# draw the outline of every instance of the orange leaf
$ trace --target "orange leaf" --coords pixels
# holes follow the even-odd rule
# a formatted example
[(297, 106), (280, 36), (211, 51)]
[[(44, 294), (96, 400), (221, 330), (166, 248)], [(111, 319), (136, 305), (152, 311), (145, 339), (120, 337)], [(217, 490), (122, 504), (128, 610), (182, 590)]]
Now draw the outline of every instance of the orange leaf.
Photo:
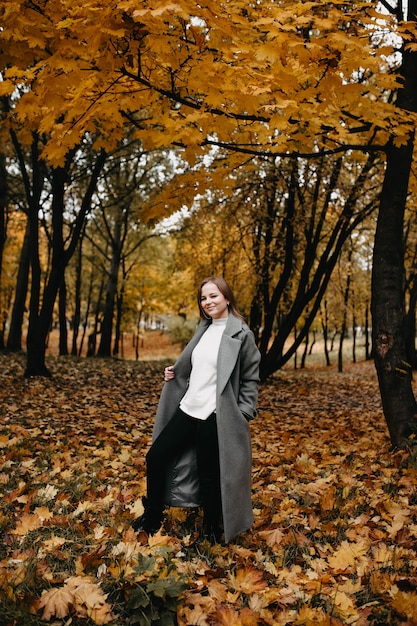
[(401, 614), (406, 616), (409, 621), (413, 624), (417, 622), (417, 593), (398, 592), (394, 598), (392, 604), (395, 610), (396, 610)]
[(281, 544), (283, 537), (283, 532), (278, 528), (274, 528), (276, 529), (265, 531), (259, 531), (259, 535), (266, 540), (267, 545), (272, 548), (277, 547)]
[(236, 574), (231, 576), (231, 585), (234, 590), (249, 594), (261, 591), (267, 586), (267, 582), (263, 578), (263, 572), (253, 567), (246, 567), (246, 568), (237, 570)]
[(31, 531), (36, 529), (42, 526), (43, 524), (42, 520), (40, 519), (38, 515), (23, 514), (19, 522), (16, 527), (11, 533), (18, 535), (25, 535)]
[(219, 607), (214, 613), (209, 616), (214, 620), (209, 622), (215, 626), (243, 626), (238, 612), (229, 607)]

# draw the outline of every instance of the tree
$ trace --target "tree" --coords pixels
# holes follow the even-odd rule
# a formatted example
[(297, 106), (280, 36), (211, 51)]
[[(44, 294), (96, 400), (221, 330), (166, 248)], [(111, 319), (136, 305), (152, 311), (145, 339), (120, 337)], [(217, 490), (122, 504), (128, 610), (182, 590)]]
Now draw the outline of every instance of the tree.
[(75, 255), (76, 259), (75, 268), (75, 277), (74, 300), (74, 310), (71, 322), (73, 332), (72, 339), (71, 353), (74, 357), (78, 355), (78, 349), (77, 345), (78, 335), (81, 323), (81, 293), (82, 281), (83, 259), (83, 245), (85, 233), (85, 224), (79, 240), (77, 250)]
[[(68, 243), (65, 239), (64, 228), (64, 217), (65, 195), (71, 163), (75, 155), (74, 150), (68, 157), (65, 167), (50, 168), (51, 217), (51, 243), (52, 255), (50, 271), (46, 281), (41, 300), (41, 267), (39, 245), (39, 224), (38, 219), (39, 205), (37, 201), (29, 203), (28, 208), (30, 263), (31, 271), (31, 288), (29, 312), (29, 323), (27, 337), (27, 355), (26, 376), (49, 375), (49, 371), (45, 363), (46, 341), (50, 329), (55, 301), (59, 290), (63, 283), (65, 269), (76, 248), (86, 214), (90, 210), (93, 195), (96, 189), (97, 181), (106, 157), (104, 151), (98, 154), (92, 169), (90, 180), (83, 197), (82, 203), (71, 225)], [(27, 175), (25, 162), (21, 160), (21, 171), (23, 176)]]
[[(386, 90), (395, 88), (398, 80), (385, 60), (393, 46), (374, 40), (389, 17), (377, 13), (372, 3), (283, 2), (278, 4), (267, 0), (252, 6), (235, 0), (226, 8), (217, 0), (200, 5), (185, 0), (153, 6), (145, 3), (140, 7), (132, 0), (116, 7), (108, 0), (100, 1), (99, 19), (91, 4), (78, 4), (65, 0), (55, 3), (6, 0), (3, 4), (1, 37), (6, 71), (0, 92), (10, 96), (19, 85), (25, 89), (16, 113), (28, 126), (39, 126), (50, 138), (43, 155), (55, 165), (63, 165), (67, 154), (92, 127), (97, 133), (96, 145), (114, 149), (123, 136), (126, 119), (134, 125), (145, 149), (174, 144), (183, 146), (185, 155), (193, 163), (207, 146), (224, 144), (238, 152), (283, 154), (324, 150), (345, 150), (349, 145), (384, 147), (390, 132), (403, 142), (409, 134), (408, 115), (386, 100)], [(39, 110), (44, 113), (40, 124)]]
[[(7, 188), (6, 163), (5, 155), (0, 150), (0, 295), (1, 297), (2, 291), (3, 256), (4, 247), (6, 239), (6, 225), (7, 195)], [(0, 349), (4, 348), (4, 324), (6, 317), (5, 305), (0, 296), (0, 345)]]
[(417, 332), (416, 323), (417, 301), (417, 242), (416, 238), (417, 234), (416, 227), (417, 223), (415, 205), (414, 194), (410, 194), (406, 212), (407, 214), (405, 226), (404, 246), (406, 258), (405, 259), (405, 293), (406, 303), (408, 306), (405, 317), (405, 346), (407, 353), (407, 361), (411, 364), (413, 369), (417, 368), (416, 334)]
[[(42, 196), (46, 175), (45, 163), (39, 157), (39, 149), (40, 143), (38, 135), (34, 133), (30, 133), (30, 143), (22, 145), (18, 134), (14, 128), (10, 128), (10, 136), (14, 151), (14, 169), (20, 174), (15, 174), (15, 181), (14, 198), (27, 218), (25, 233), (21, 249), (13, 309), (7, 346), (11, 350), (20, 350), (22, 346), (22, 327), (26, 303), (30, 269), (32, 269), (31, 294), (31, 302), (35, 308), (39, 306), (41, 275), (41, 267), (39, 255), (38, 226), (38, 214), (42, 209)], [(29, 138), (25, 138), (28, 143)]]
[[(405, 319), (404, 284), (404, 217), (410, 173), (413, 160), (414, 133), (412, 133), (405, 144), (398, 145), (392, 137), (386, 149), (386, 169), (379, 210), (374, 246), (373, 267), (372, 300), (373, 340), (375, 360), (384, 412), (393, 445), (400, 446), (411, 433), (417, 431), (417, 404), (413, 393), (411, 381), (411, 365), (408, 361), (404, 335)], [(397, 102), (398, 108), (413, 112), (417, 112), (417, 46), (413, 43), (403, 45), (401, 70), (402, 86), (398, 91)], [(417, 0), (410, 0), (408, 4), (408, 19), (411, 23), (406, 26), (407, 32), (414, 27), (417, 20)]]
[[(345, 244), (362, 223), (376, 210), (382, 164), (375, 152), (356, 161), (349, 155), (323, 158), (313, 161), (301, 159), (289, 161), (280, 158), (261, 161), (255, 159), (229, 174), (223, 170), (223, 186), (217, 190), (213, 184), (184, 221), (188, 247), (181, 236), (178, 254), (182, 267), (192, 264), (197, 277), (213, 271), (224, 274), (239, 292), (239, 302), (247, 314), (261, 351), (261, 378), (265, 379), (289, 361), (303, 342), (317, 314), (322, 299)], [(200, 252), (195, 260), (195, 246)]]
[(19, 265), (18, 270), (14, 294), (14, 298), (9, 330), (7, 340), (7, 349), (11, 351), (20, 351), (22, 348), (22, 340), (23, 322), (26, 305), (26, 300), (28, 291), (30, 264), (30, 244), (29, 221), (30, 220), (26, 219), (25, 233), (20, 251)]
[(170, 156), (167, 152), (161, 151), (146, 154), (138, 144), (126, 142), (126, 145), (120, 145), (119, 150), (109, 158), (103, 176), (100, 192), (99, 206), (91, 215), (86, 233), (102, 262), (101, 265), (106, 277), (105, 300), (103, 305), (98, 352), (98, 356), (111, 356), (112, 351), (111, 346), (115, 329), (116, 338), (113, 353), (117, 355), (123, 312), (123, 299), (128, 278), (139, 261), (138, 251), (148, 239), (157, 236), (157, 232), (150, 226), (141, 223), (141, 208), (153, 193), (154, 187), (162, 186), (172, 175), (172, 166)]

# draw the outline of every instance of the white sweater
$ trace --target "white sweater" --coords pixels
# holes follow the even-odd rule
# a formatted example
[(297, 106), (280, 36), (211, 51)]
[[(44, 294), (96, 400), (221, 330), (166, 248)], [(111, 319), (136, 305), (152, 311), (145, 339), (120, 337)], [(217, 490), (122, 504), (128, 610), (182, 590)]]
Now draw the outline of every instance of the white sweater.
[(205, 420), (216, 410), (217, 361), (218, 353), (221, 339), (227, 322), (227, 318), (221, 318), (219, 319), (213, 319), (211, 324), (202, 336), (193, 351), (191, 359), (192, 365), (188, 388), (180, 403), (180, 407), (183, 412), (195, 418)]

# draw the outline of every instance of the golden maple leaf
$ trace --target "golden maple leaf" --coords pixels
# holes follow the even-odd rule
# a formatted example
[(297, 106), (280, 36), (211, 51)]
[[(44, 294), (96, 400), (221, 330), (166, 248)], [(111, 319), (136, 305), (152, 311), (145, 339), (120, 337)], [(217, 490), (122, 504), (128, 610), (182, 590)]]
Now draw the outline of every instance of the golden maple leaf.
[[(242, 626), (242, 621), (241, 621), (239, 613), (231, 607), (219, 607), (214, 613), (210, 615), (210, 623), (216, 626)], [(256, 622), (253, 623), (256, 624)]]
[(236, 573), (230, 576), (230, 586), (236, 591), (242, 592), (248, 595), (262, 590), (267, 586), (267, 582), (264, 580), (262, 571), (252, 566), (249, 566), (242, 569), (238, 569)]
[(38, 604), (38, 609), (44, 609), (42, 617), (45, 620), (49, 621), (52, 617), (63, 618), (67, 616), (73, 603), (74, 595), (71, 589), (66, 586), (63, 587), (51, 589), (43, 593)]
[(74, 594), (74, 607), (79, 617), (88, 617), (94, 621), (95, 623), (100, 625), (105, 624), (113, 620), (114, 618), (111, 605), (106, 602), (107, 595), (103, 591), (97, 583), (85, 582), (76, 587)]
[(66, 543), (66, 539), (62, 537), (58, 537), (54, 535), (52, 537), (44, 541), (43, 542), (41, 547), (38, 553), (38, 557), (44, 557), (44, 555), (54, 552), (56, 549), (61, 548), (62, 545)]
[(264, 538), (268, 546), (272, 548), (277, 547), (281, 544), (284, 534), (279, 528), (276, 528), (271, 530), (260, 531), (259, 534), (262, 538)]
[(49, 508), (45, 506), (41, 506), (36, 508), (35, 507), (34, 514), (38, 516), (41, 521), (48, 520), (52, 518), (53, 518), (53, 514), (49, 509)]
[(185, 593), (185, 606), (179, 609), (179, 623), (188, 625), (195, 624), (203, 626), (208, 626), (209, 622), (207, 621), (208, 615), (215, 611), (216, 603), (212, 597), (191, 591)]
[(392, 603), (393, 608), (401, 614), (406, 616), (410, 623), (415, 624), (417, 621), (417, 593), (413, 592), (403, 592), (399, 591), (394, 597)]
[(353, 601), (352, 598), (343, 592), (337, 591), (332, 599), (336, 608), (338, 614), (342, 619), (347, 620), (358, 614)]
[(372, 571), (369, 580), (370, 586), (373, 592), (378, 595), (382, 595), (389, 592), (393, 586), (394, 582), (392, 574), (384, 572)]
[(367, 551), (369, 547), (369, 542), (363, 539), (355, 543), (351, 543), (347, 541), (343, 541), (338, 549), (334, 551), (334, 553), (327, 558), (329, 564), (332, 569), (338, 572), (342, 572), (354, 569), (357, 564)]
[(20, 519), (15, 529), (11, 531), (14, 534), (23, 536), (31, 531), (36, 529), (43, 525), (43, 520), (39, 516), (35, 514), (31, 515), (32, 514), (24, 513)]

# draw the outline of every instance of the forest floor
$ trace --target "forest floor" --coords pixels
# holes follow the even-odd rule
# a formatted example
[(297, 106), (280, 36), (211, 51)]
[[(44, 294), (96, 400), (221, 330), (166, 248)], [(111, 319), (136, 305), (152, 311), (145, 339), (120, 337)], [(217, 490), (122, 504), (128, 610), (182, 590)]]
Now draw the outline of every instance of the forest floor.
[[(153, 360), (159, 360), (169, 358), (176, 358), (179, 354), (181, 350), (180, 345), (172, 344), (168, 333), (157, 330), (146, 331), (139, 341), (137, 353), (138, 353), (138, 359), (136, 359), (136, 335), (129, 333), (123, 333), (120, 343), (120, 352), (119, 357), (128, 360), (138, 360), (142, 361)], [(49, 333), (47, 355), (55, 356), (59, 354), (59, 329), (54, 329)], [(84, 339), (81, 351), (81, 356), (86, 356), (88, 337)], [(72, 333), (69, 333), (69, 345), (71, 344), (72, 338)], [(99, 336), (98, 336), (96, 348), (98, 348)], [(78, 346), (81, 342), (81, 338), (78, 339)]]
[(342, 374), (335, 367), (298, 370), (284, 369), (260, 387), (258, 418), (251, 423), (253, 450), (253, 484), (254, 526), (228, 545), (212, 545), (199, 537), (200, 512), (169, 508), (162, 531), (150, 537), (132, 532), (130, 524), (142, 511), (141, 499), (145, 491), (145, 461), (162, 380), (163, 367), (174, 355), (156, 351), (145, 360), (97, 359), (47, 356), (52, 378), (24, 379), (24, 357), (0, 353), (0, 626), (22, 626), (49, 623), (57, 626), (153, 624), (189, 626), (380, 625), (417, 625), (417, 463), (407, 452), (392, 453), (382, 412), (373, 363), (363, 362), (347, 366)]

